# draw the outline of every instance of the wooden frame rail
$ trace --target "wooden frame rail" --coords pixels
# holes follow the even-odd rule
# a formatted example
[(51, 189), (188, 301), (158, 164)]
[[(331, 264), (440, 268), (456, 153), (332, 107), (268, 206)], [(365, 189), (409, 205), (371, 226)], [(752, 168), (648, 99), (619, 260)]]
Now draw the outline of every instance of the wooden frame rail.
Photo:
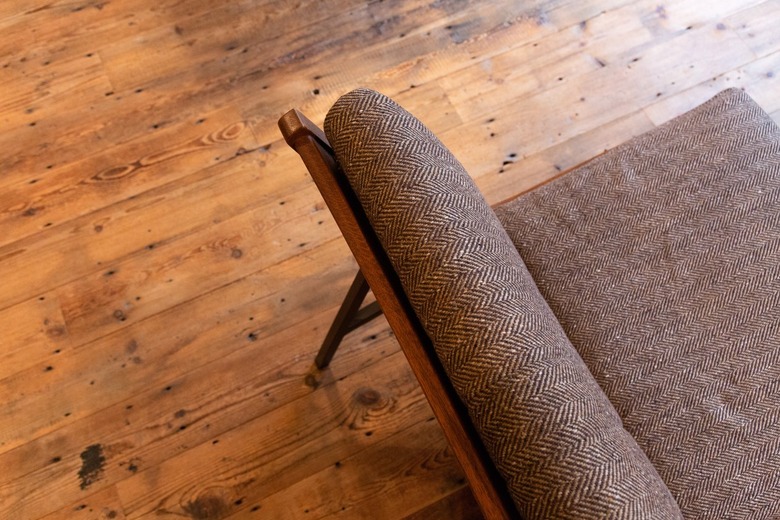
[(360, 308), (370, 288), (362, 272), (359, 269), (329, 330), (315, 359), (315, 363), (318, 369), (324, 369), (329, 365), (337, 349), (345, 335), (382, 314), (382, 309), (376, 301)]
[[(292, 109), (279, 119), (279, 126), (285, 140), (301, 157), (330, 210), (357, 262), (361, 271), (383, 311), (457, 459), (461, 465), (482, 513), (489, 519), (506, 519), (519, 517), (505, 485), (474, 428), (464, 406), (455, 392), (433, 350), (431, 342), (410, 305), (396, 274), (345, 176), (341, 171), (329, 142), (322, 131), (297, 110)], [(321, 349), (318, 360), (328, 362), (327, 355)]]

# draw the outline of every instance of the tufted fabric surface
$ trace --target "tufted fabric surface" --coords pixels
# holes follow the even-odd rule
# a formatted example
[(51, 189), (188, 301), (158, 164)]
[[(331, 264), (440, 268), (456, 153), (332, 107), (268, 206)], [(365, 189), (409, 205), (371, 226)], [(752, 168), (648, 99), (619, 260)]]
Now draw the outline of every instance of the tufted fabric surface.
[(625, 426), (650, 458), (688, 519), (755, 519), (780, 517), (780, 129), (744, 92), (729, 89), (696, 109), (592, 161), (584, 167), (497, 209), (498, 215), (524, 259), (539, 288), (571, 340), (621, 416)]
[(412, 304), (494, 460), (505, 479), (516, 504), (526, 518), (680, 518), (678, 507), (646, 456), (622, 426), (620, 418), (588, 370), (537, 289), (520, 256), (498, 220), (458, 161), (422, 124), (387, 97), (364, 88), (345, 95), (330, 109), (324, 128), (339, 161), (390, 258)]

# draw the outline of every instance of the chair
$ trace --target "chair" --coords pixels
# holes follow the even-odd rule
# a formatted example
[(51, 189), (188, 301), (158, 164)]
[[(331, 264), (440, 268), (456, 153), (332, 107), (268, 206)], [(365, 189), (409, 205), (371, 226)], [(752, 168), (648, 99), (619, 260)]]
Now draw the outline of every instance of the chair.
[(378, 313), (376, 306), (359, 307), (370, 285), (421, 385), (486, 518), (772, 518), (780, 514), (780, 267), (775, 259), (780, 245), (780, 129), (743, 91), (728, 90), (690, 112), (591, 161), (544, 186), (490, 209), (461, 165), (422, 124), (387, 97), (364, 88), (345, 94), (327, 114), (324, 133), (294, 109), (283, 116), (279, 123), (286, 142), (301, 155), (361, 268), (316, 361), (326, 367), (342, 336)]

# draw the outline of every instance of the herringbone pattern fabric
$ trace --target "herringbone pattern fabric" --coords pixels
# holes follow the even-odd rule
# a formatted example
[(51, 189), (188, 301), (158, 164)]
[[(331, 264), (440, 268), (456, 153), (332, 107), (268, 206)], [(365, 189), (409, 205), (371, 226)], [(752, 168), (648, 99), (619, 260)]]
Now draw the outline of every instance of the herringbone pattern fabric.
[(556, 181), (496, 210), (543, 294), (571, 340), (621, 416), (625, 426), (652, 461), (688, 519), (751, 519), (780, 518), (780, 130), (745, 93), (731, 89), (691, 112), (620, 147)]
[(326, 117), (325, 130), (338, 159), (400, 277), (405, 290), (450, 377), (498, 467), (506, 479), (517, 506), (526, 518), (680, 518), (678, 507), (642, 450), (622, 427), (621, 420), (564, 333), (537, 288), (508, 236), (462, 166), (422, 124), (385, 96), (363, 88), (341, 97)]

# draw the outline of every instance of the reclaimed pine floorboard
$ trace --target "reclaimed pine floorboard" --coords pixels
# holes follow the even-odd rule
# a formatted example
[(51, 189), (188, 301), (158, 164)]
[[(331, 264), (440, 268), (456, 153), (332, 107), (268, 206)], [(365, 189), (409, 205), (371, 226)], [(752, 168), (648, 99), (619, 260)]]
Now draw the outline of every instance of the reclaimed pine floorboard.
[(320, 124), (336, 97), (363, 84), (396, 98), (431, 127), (463, 162), (491, 203), (503, 200), (684, 112), (726, 87), (744, 87), (777, 121), (780, 114), (780, 4), (773, 0), (626, 0), (438, 1), (202, 0), (11, 0), (0, 2), (0, 409), (0, 519), (24, 519), (422, 518), (479, 519), (473, 497), (384, 319), (379, 319), (350, 335), (329, 369), (317, 373), (312, 359), (356, 266), (300, 160), (281, 141), (275, 120), (293, 106)]

